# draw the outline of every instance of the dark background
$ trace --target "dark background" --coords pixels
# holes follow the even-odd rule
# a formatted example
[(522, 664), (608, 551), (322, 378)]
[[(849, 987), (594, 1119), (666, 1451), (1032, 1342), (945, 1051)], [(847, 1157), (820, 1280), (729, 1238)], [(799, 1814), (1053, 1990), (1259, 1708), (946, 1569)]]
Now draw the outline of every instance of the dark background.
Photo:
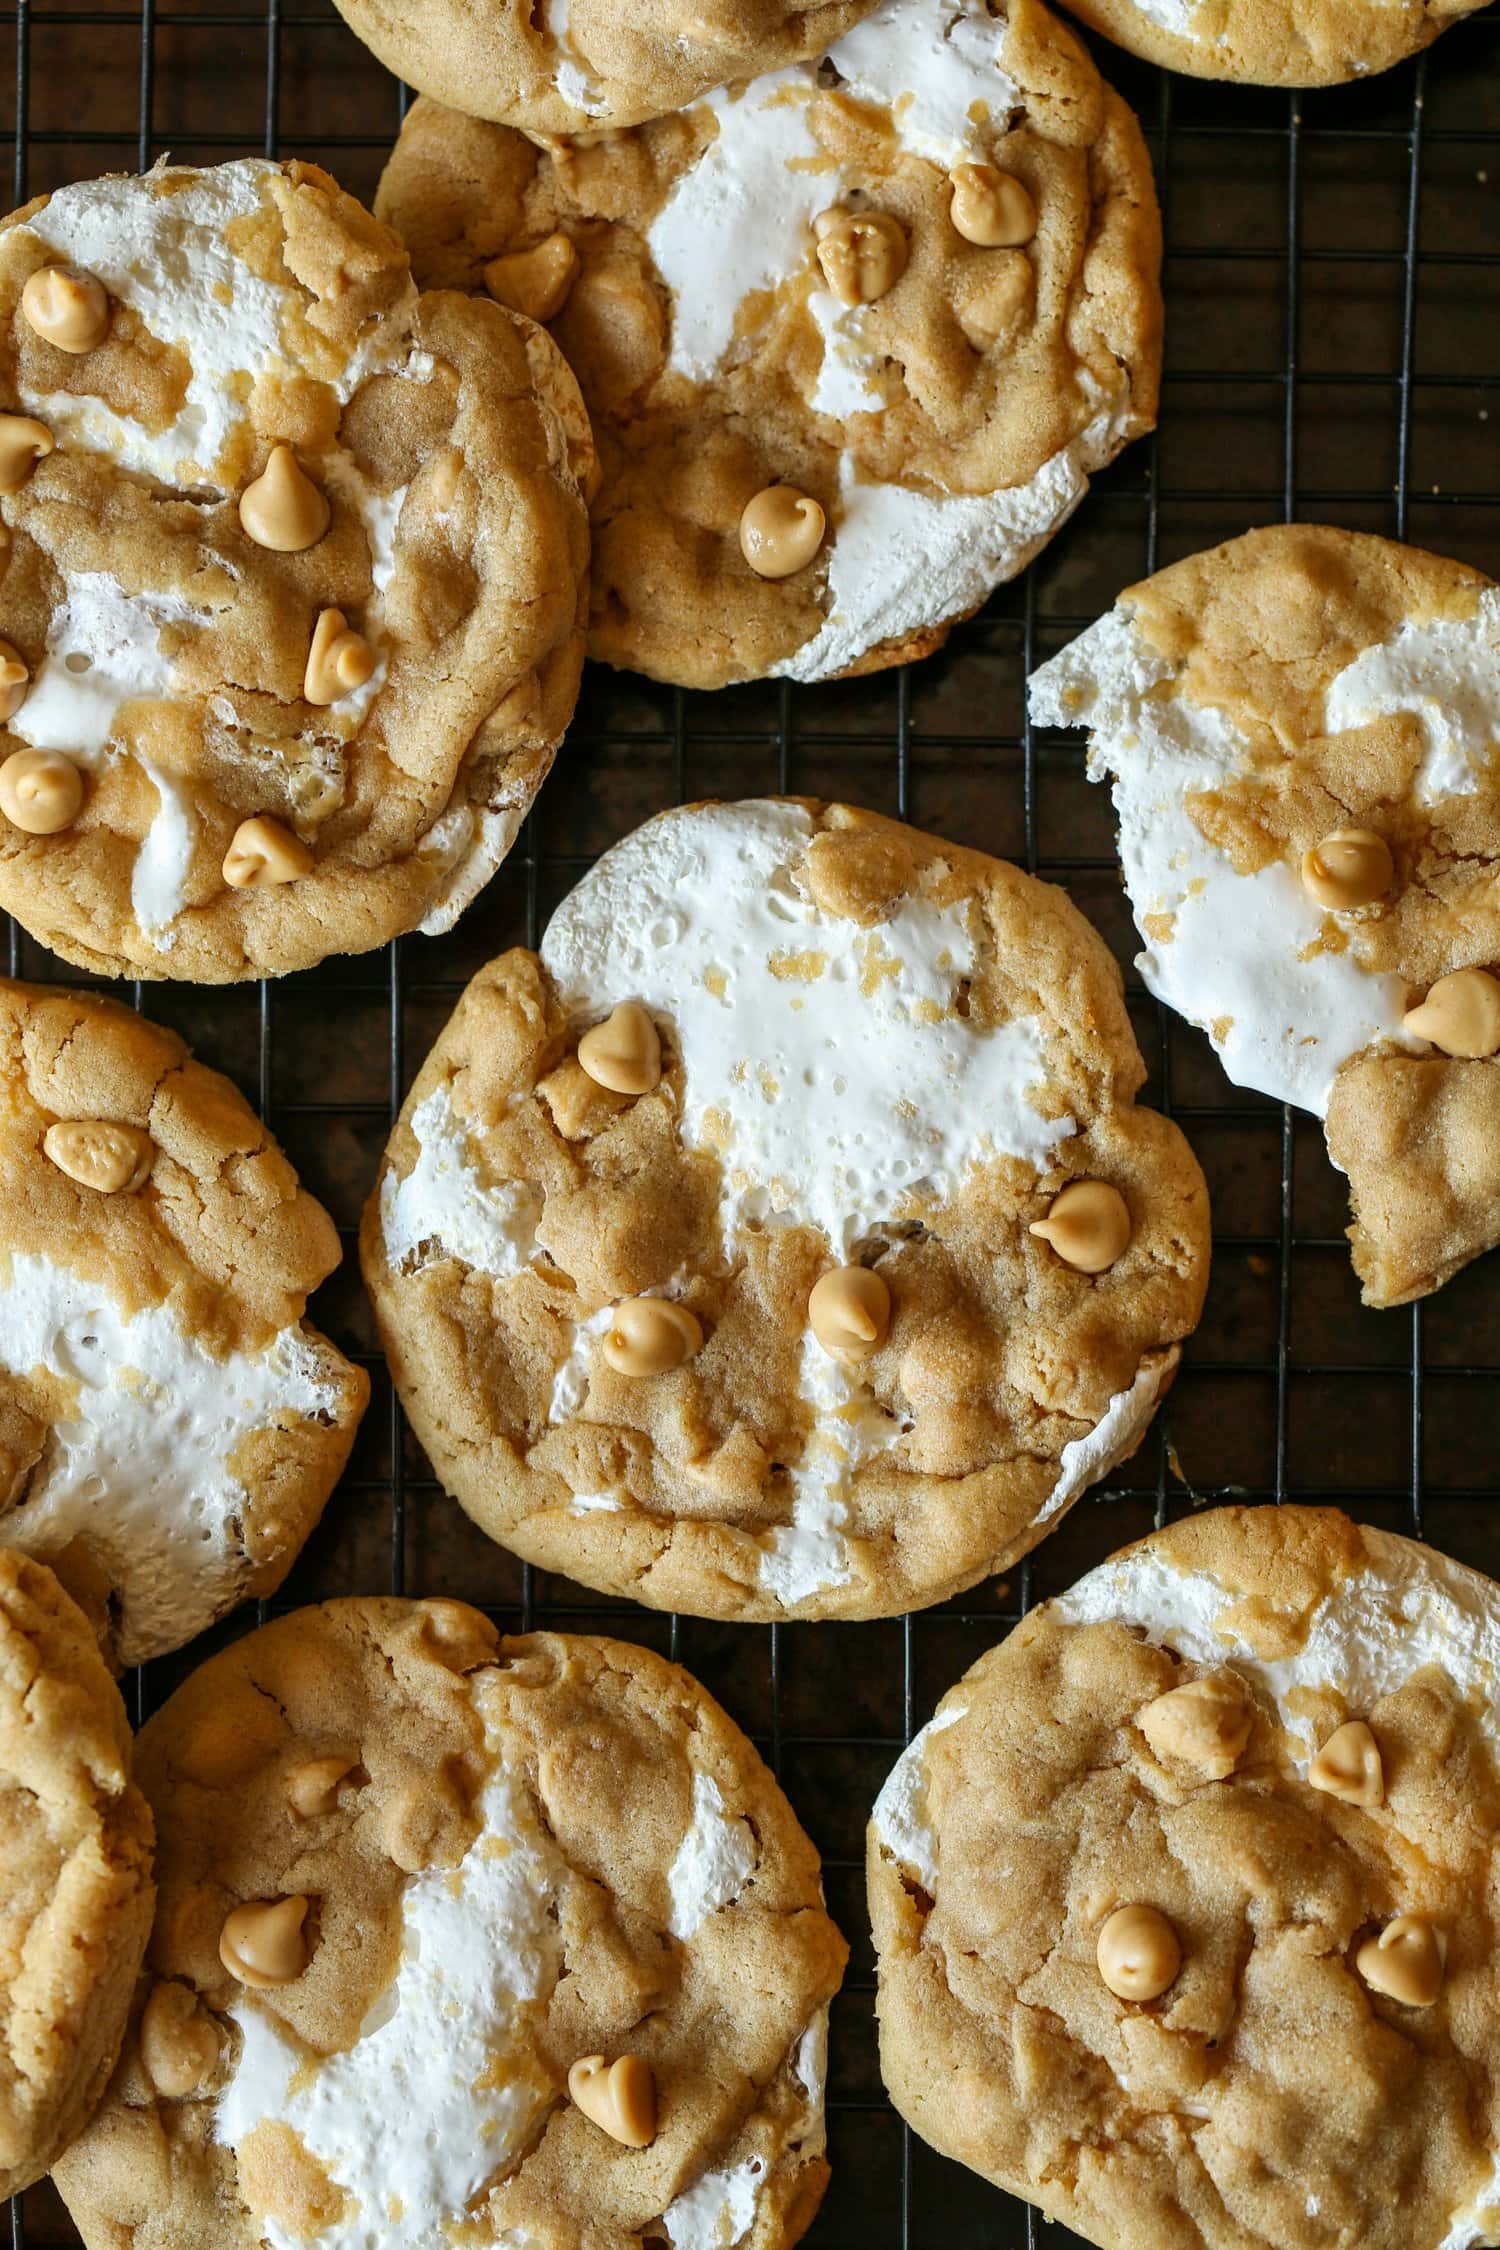
[[(1081, 737), (1032, 736), (1023, 715), (1024, 674), (1152, 568), (1257, 524), (1292, 516), (1407, 538), (1500, 575), (1500, 235), (1500, 8), (1455, 26), (1426, 57), (1348, 89), (1293, 95), (1172, 78), (1098, 42), (1099, 59), (1151, 135), (1166, 218), (1168, 327), (1161, 435), (1127, 451), (1036, 565), (925, 665), (860, 683), (691, 695), (590, 668), (575, 725), (515, 853), (456, 930), (258, 988), (148, 987), (148, 1009), (244, 1086), (344, 1231), (348, 1259), (313, 1308), (342, 1346), (371, 1366), (375, 1393), (349, 1472), (276, 1605), (392, 1588), (477, 1599), (505, 1625), (608, 1629), (670, 1651), (703, 1678), (770, 1758), (825, 1859), (830, 1905), (854, 1948), (846, 1989), (833, 2012), (829, 2132), (835, 2180), (808, 2242), (819, 2250), (1010, 2250), (1075, 2241), (907, 2135), (880, 2090), (862, 1873), (864, 1819), (881, 1779), (942, 1692), (1021, 1612), (1163, 1517), (1213, 1498), (1330, 1500), (1484, 1567), (1500, 1567), (1500, 1268), (1482, 1260), (1423, 1308), (1382, 1314), (1361, 1309), (1342, 1237), (1346, 1201), (1315, 1123), (1228, 1085), (1204, 1037), (1163, 1015), (1139, 989), (1106, 792), (1084, 781)], [(1013, 1579), (907, 1621), (745, 1629), (649, 1614), (526, 1570), (483, 1538), (437, 1488), (390, 1395), (354, 1262), (354, 1230), (397, 1104), (468, 975), (507, 944), (529, 940), (596, 853), (665, 804), (780, 789), (848, 798), (1015, 859), (1066, 886), (1125, 964), (1152, 1100), (1184, 1122), (1214, 1193), (1216, 1260), (1207, 1311), (1174, 1393), (1138, 1456), (1072, 1514)], [(109, 8), (44, 0), (1, 9), (0, 93), (16, 201), (68, 181), (173, 156), (204, 163), (259, 151), (315, 157), (368, 201), (401, 113), (401, 92), (323, 0), (150, 0)], [(248, 1610), (202, 1643), (126, 1682), (134, 1717), (146, 1717), (193, 1661), (255, 1621)], [(12, 2212), (13, 2245), (77, 2242), (46, 2185)], [(11, 930), (11, 973), (50, 980), (72, 974)]]

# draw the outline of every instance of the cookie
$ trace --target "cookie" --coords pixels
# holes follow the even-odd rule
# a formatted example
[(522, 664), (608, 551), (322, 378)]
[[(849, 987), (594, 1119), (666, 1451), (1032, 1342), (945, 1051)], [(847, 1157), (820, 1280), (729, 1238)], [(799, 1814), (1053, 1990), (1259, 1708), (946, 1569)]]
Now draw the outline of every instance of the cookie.
[(924, 2138), (1106, 2250), (1454, 2250), (1495, 2239), (1500, 2223), (1500, 1983), (1494, 1951), (1492, 1872), (1500, 1825), (1496, 1684), (1500, 1588), (1425, 1547), (1324, 1510), (1254, 1508), (1211, 1512), (1134, 1544), (1026, 1619), (951, 1690), (881, 1791), (869, 1832), (869, 1890), (878, 1960), (882, 2072), (899, 2109)]
[(244, 1598), (268, 1596), (287, 1574), (343, 1466), (368, 1395), (368, 1378), (304, 1321), (307, 1296), (340, 1260), (336, 1229), (233, 1085), (191, 1059), (181, 1040), (116, 1003), (83, 994), (0, 981), (0, 1206), (7, 1216), (0, 1258), (0, 1547), (18, 1547), (49, 1562), (95, 1621), (112, 1661), (130, 1665), (180, 1645)]
[(1067, 0), (1071, 13), (1133, 54), (1168, 69), (1200, 77), (1270, 86), (1307, 87), (1344, 83), (1390, 67), (1428, 47), (1442, 30), (1483, 4), (1485, 0), (1392, 0), (1296, 0), (1140, 0)]
[(504, 858), (571, 714), (579, 680), (592, 451), (576, 386), (548, 338), (497, 305), (415, 290), (401, 244), (315, 167), (248, 160), (201, 171), (176, 166), (68, 187), (28, 205), (0, 229), (0, 550), (6, 639), (0, 651), (0, 905), (61, 956), (98, 974), (215, 982), (285, 972), (413, 930), (445, 931)]
[(14, 2195), (41, 2175), (82, 2126), (103, 2091), (120, 2049), (153, 1914), (151, 1817), (145, 1799), (130, 1778), (131, 1737), (121, 1697), (103, 1662), (90, 1624), (45, 1566), (13, 1551), (0, 1551), (0, 1881), (0, 2195)]
[(392, 72), (416, 89), (466, 112), (545, 136), (585, 134), (631, 126), (685, 107), (715, 87), (813, 57), (870, 11), (875, 0), (544, 0), (495, 0), (483, 10), (446, 5), (396, 15), (379, 0), (337, 0), (347, 23)]
[(137, 1764), (158, 1820), (160, 1901), (142, 2002), (106, 2105), (55, 2176), (90, 2250), (130, 2240), (143, 2249), (293, 2250), (431, 2250), (440, 2243), (619, 2250), (647, 2241), (683, 2250), (778, 2250), (799, 2240), (822, 2195), (824, 2035), (847, 1951), (823, 1909), (818, 1857), (752, 1746), (689, 1675), (640, 1646), (551, 1634), (503, 1640), (479, 1613), (455, 1601), (339, 1601), (281, 1618), (202, 1665), (141, 1734)]
[(766, 675), (816, 681), (924, 655), (1035, 553), (1083, 497), (1089, 475), (1153, 423), (1160, 363), (1159, 224), (1149, 161), (1138, 126), (1069, 32), (1033, 0), (993, 14), (986, 0), (887, 0), (818, 60), (771, 73), (632, 132), (538, 146), (522, 134), (419, 101), (409, 114), (377, 195), (377, 209), (405, 237), (423, 285), (488, 290), (548, 323), (580, 380), (600, 449), (603, 481), (593, 503), (591, 654), (605, 661), (699, 689)]
[(1231, 1079), (1323, 1117), (1331, 1159), (1350, 1178), (1353, 1258), (1369, 1304), (1396, 1305), (1428, 1293), (1500, 1238), (1500, 683), (1500, 591), (1475, 570), (1378, 539), (1317, 526), (1265, 528), (1177, 564), (1138, 586), (1032, 679), (1031, 709), (1041, 724), (1090, 727), (1090, 772), (1112, 776), (1125, 876), (1145, 948), (1137, 963), (1151, 991), (1209, 1034)]
[(611, 850), (558, 909), (538, 954), (512, 950), (477, 975), (413, 1084), (365, 1213), (361, 1257), (397, 1388), (439, 1477), (485, 1531), (532, 1562), (654, 1606), (736, 1618), (875, 1617), (936, 1601), (1011, 1563), (1140, 1441), (1202, 1306), (1209, 1220), (1202, 1175), (1177, 1128), (1133, 1100), (1143, 1075), (1112, 957), (1064, 895), (1008, 866), (850, 807), (780, 799), (664, 813)]

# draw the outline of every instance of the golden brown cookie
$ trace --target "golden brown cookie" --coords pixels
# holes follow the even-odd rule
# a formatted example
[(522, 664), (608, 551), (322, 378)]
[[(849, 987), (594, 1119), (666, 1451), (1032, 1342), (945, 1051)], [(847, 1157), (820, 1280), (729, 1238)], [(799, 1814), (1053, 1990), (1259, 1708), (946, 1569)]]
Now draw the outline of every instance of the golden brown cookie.
[(1500, 1587), (1424, 1547), (1326, 1510), (1226, 1509), (1169, 1527), (1123, 1552), (1024, 1621), (951, 1690), (881, 1791), (869, 1831), (869, 1892), (879, 1964), (882, 2072), (901, 2112), (925, 2138), (1106, 2250), (1454, 2250), (1495, 2240), (1500, 2218), (1500, 1998), (1492, 1895), (1500, 1815), (1496, 1696)]
[(1071, 13), (1130, 52), (1163, 67), (1205, 78), (1294, 87), (1340, 84), (1388, 68), (1427, 47), (1446, 27), (1483, 5), (1485, 0), (1067, 0)]
[(1196, 1321), (1208, 1273), (1208, 1202), (1198, 1166), (1177, 1128), (1134, 1102), (1143, 1074), (1112, 957), (1063, 894), (1003, 864), (848, 807), (784, 800), (690, 807), (657, 817), (606, 855), (557, 911), (538, 954), (513, 950), (477, 975), (411, 1088), (364, 1219), (361, 1255), (396, 1384), (439, 1476), (484, 1530), (537, 1564), (656, 1606), (743, 1618), (886, 1615), (942, 1599), (1024, 1554), (1082, 1491), (1136, 1449)]
[(49, 1561), (94, 1620), (108, 1655), (123, 1666), (178, 1646), (241, 1600), (272, 1593), (294, 1561), (345, 1461), (368, 1394), (368, 1378), (304, 1320), (308, 1294), (339, 1262), (336, 1229), (230, 1082), (192, 1060), (180, 1038), (97, 996), (0, 982), (0, 1426), (0, 1547), (20, 1547)]
[(346, 21), (392, 71), (418, 90), (466, 112), (549, 137), (627, 127), (683, 108), (714, 87), (815, 56), (874, 6), (874, 0), (492, 0), (482, 9), (456, 6), (449, 0), (397, 11), (388, 0), (337, 0)]
[(27, 206), (0, 229), (0, 547), (5, 636), (0, 662), (0, 904), (62, 956), (95, 972), (218, 982), (293, 969), (415, 929), (446, 930), (503, 859), (560, 740), (578, 689), (592, 451), (575, 383), (546, 336), (496, 305), (415, 291), (400, 242), (313, 166), (246, 160), (199, 172), (178, 166), (71, 186)]
[(823, 2194), (823, 2064), (827, 2014), (846, 1950), (823, 1909), (818, 1858), (755, 1750), (693, 1679), (643, 1647), (550, 1634), (503, 1641), (479, 1613), (453, 1601), (363, 1600), (294, 1612), (203, 1665), (143, 1731), (138, 1762), (158, 1822), (161, 1903), (133, 2029), (104, 2109), (55, 2175), (90, 2250), (218, 2249), (429, 2250), (449, 2241), (545, 2250), (791, 2246)]
[(1071, 34), (1035, 0), (886, 0), (821, 59), (771, 73), (634, 131), (545, 144), (419, 100), (406, 120), (376, 205), (405, 238), (423, 286), (482, 288), (546, 321), (578, 375), (600, 445), (603, 478), (595, 499), (591, 653), (603, 660), (697, 688), (766, 675), (821, 680), (925, 654), (1032, 556), (1079, 502), (1091, 474), (1154, 421), (1160, 361), (1159, 223), (1148, 154), (1136, 123)]
[(1181, 562), (1122, 595), (1114, 608), (1032, 678), (1032, 715), (1046, 724), (1091, 728), (1091, 771), (1112, 776), (1126, 882), (1145, 943), (1139, 966), (1152, 992), (1208, 1031), (1231, 1079), (1323, 1116), (1330, 1155), (1351, 1182), (1353, 1258), (1368, 1302), (1385, 1307), (1427, 1294), (1500, 1236), (1500, 589), (1475, 571), (1404, 546), (1320, 526), (1266, 528)]
[(0, 2195), (13, 2195), (42, 2174), (82, 2127), (115, 2064), (153, 1914), (152, 1825), (146, 1801), (130, 1779), (131, 1741), (124, 1707), (87, 1620), (45, 1566), (11, 1550), (0, 1551), (0, 2073)]

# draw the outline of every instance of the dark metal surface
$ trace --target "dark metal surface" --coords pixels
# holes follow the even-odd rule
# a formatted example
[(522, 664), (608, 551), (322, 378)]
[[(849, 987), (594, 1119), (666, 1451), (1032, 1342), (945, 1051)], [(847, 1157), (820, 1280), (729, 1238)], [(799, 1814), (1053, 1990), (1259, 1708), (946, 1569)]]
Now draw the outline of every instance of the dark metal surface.
[[(1103, 476), (1066, 533), (935, 660), (905, 673), (819, 689), (766, 685), (703, 698), (592, 670), (569, 742), (513, 857), (449, 939), (415, 939), (261, 989), (149, 988), (145, 1004), (242, 1084), (339, 1222), (349, 1257), (314, 1309), (340, 1343), (371, 1366), (376, 1392), (348, 1474), (277, 1605), (392, 1588), (481, 1600), (502, 1623), (608, 1629), (668, 1650), (696, 1671), (761, 1745), (825, 1856), (830, 1903), (853, 1945), (849, 1981), (834, 2014), (830, 2115), (834, 2184), (809, 2241), (821, 2250), (1002, 2250), (1072, 2240), (906, 2135), (880, 2092), (862, 1875), (862, 1825), (885, 1770), (944, 1690), (1024, 1609), (1163, 1517), (1215, 1496), (1335, 1501), (1485, 1567), (1500, 1567), (1500, 1266), (1481, 1261), (1425, 1306), (1383, 1315), (1361, 1309), (1342, 1237), (1346, 1203), (1314, 1122), (1228, 1086), (1205, 1039), (1161, 1014), (1139, 990), (1106, 793), (1085, 783), (1080, 740), (1033, 735), (1022, 714), (1024, 673), (1155, 566), (1258, 523), (1296, 515), (1404, 537), (1500, 573), (1500, 380), (1495, 353), (1500, 265), (1500, 8), (1453, 28), (1426, 58), (1345, 90), (1292, 95), (1174, 80), (1100, 44), (1096, 52), (1151, 134), (1167, 221), (1168, 344), (1161, 431)], [(1216, 1264), (1207, 1313), (1175, 1391), (1137, 1459), (1077, 1508), (1013, 1580), (911, 1619), (860, 1626), (740, 1628), (658, 1617), (525, 1570), (484, 1539), (437, 1489), (388, 1389), (353, 1259), (358, 1213), (403, 1090), (473, 968), (507, 944), (536, 937), (552, 906), (602, 848), (654, 810), (685, 797), (790, 789), (851, 798), (1013, 858), (1068, 887), (1126, 964), (1152, 1099), (1182, 1120), (1215, 1194)], [(368, 199), (400, 116), (400, 91), (325, 5), (141, 0), (115, 8), (23, 3), (1, 11), (0, 103), (14, 124), (13, 200), (104, 170), (266, 151), (316, 157)], [(201, 1654), (254, 1622), (248, 1611), (194, 1648), (131, 1677), (132, 1709), (143, 1719)], [(15, 2246), (77, 2242), (55, 2195), (44, 2185), (11, 2214)], [(12, 930), (11, 972), (44, 979), (69, 972)]]

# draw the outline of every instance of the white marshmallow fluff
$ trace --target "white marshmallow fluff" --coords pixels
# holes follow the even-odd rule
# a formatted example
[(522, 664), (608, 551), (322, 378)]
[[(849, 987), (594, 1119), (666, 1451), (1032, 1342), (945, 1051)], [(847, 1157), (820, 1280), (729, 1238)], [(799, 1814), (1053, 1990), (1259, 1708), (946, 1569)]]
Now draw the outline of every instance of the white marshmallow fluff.
[[(647, 231), (649, 251), (674, 303), (668, 371), (701, 382), (747, 347), (737, 342), (741, 306), (752, 293), (806, 280), (825, 353), (808, 404), (836, 421), (883, 410), (879, 355), (865, 341), (865, 307), (844, 307), (824, 289), (814, 254), (813, 220), (861, 183), (832, 163), (808, 124), (823, 64), (810, 60), (706, 97), (716, 136), (674, 189)], [(1117, 395), (1101, 400), (1089, 428), (1017, 488), (973, 498), (861, 481), (849, 452), (843, 457), (839, 516), (828, 545), (828, 614), (818, 635), (775, 669), (779, 675), (809, 682), (839, 674), (875, 646), (966, 614), (1025, 565), (1079, 503), (1093, 470), (1122, 443), (1129, 387), (1122, 374)], [(1022, 105), (1018, 88), (1002, 66), (1008, 26), (980, 0), (888, 0), (829, 49), (826, 61), (854, 99), (888, 111), (901, 151), (947, 169), (967, 159), (989, 160), (992, 137)]]
[[(458, 1866), (427, 1868), (408, 1877), (402, 1899), (402, 1943), (393, 1981), (372, 2005), (351, 2048), (320, 2059), (305, 2049), (257, 1993), (244, 1991), (231, 2011), (242, 2040), (238, 2061), (216, 2104), (213, 2134), (222, 2145), (241, 2150), (258, 2127), (271, 2121), (291, 2127), (345, 2195), (341, 2211), (319, 2233), (320, 2250), (430, 2250), (460, 2233), (469, 2205), (522, 2158), (563, 2096), (536, 2052), (535, 2027), (565, 1965), (556, 1909), (569, 1871), (558, 1845), (506, 1771), (493, 1678), (480, 1671), (471, 1684), (493, 1766), (478, 1801), (479, 1832)], [(698, 1772), (690, 1827), (671, 1870), (672, 1934), (685, 1938), (737, 1894), (754, 1866), (753, 1840), (745, 1822), (727, 1820), (716, 1784)], [(708, 2168), (667, 2208), (662, 2221), (676, 2250), (724, 2250), (753, 2225), (765, 2166), (758, 2157), (728, 2170)], [(300, 2250), (300, 2239), (272, 2220), (261, 2220), (269, 2250)], [(822, 2074), (808, 2093), (808, 2132), (821, 2133)]]
[(815, 831), (810, 814), (796, 805), (754, 801), (655, 819), (610, 850), (556, 911), (540, 950), (563, 1007), (587, 1022), (631, 996), (671, 1025), (684, 1062), (683, 1133), (688, 1145), (715, 1149), (724, 1164), (728, 1244), (743, 1226), (776, 1219), (819, 1227), (840, 1256), (871, 1229), (901, 1216), (917, 1190), (949, 1198), (975, 1162), (1003, 1154), (1041, 1166), (1076, 1127), (1072, 1118), (1044, 1118), (1035, 1100), (1047, 1085), (1043, 1025), (1024, 1016), (980, 1032), (958, 1011), (963, 981), (975, 968), (981, 934), (977, 910), (967, 902), (940, 908), (915, 895), (870, 930), (819, 908), (792, 872)]
[(0, 1517), (0, 1541), (48, 1560), (79, 1540), (100, 1559), (118, 1596), (118, 1652), (126, 1664), (154, 1648), (179, 1644), (237, 1599), (246, 1565), (242, 1518), (248, 1495), (234, 1464), (240, 1449), (256, 1432), (336, 1411), (339, 1401), (315, 1349), (295, 1327), (282, 1332), (264, 1353), (212, 1358), (181, 1326), (167, 1303), (124, 1317), (104, 1290), (42, 1257), (14, 1255), (0, 1286), (0, 1366), (16, 1377), (47, 1380), (58, 1400), (49, 1447), (30, 1476), (23, 1498)]
[[(1244, 769), (1250, 745), (1223, 711), (1190, 703), (1177, 692), (1172, 665), (1145, 644), (1124, 608), (1114, 608), (1032, 676), (1031, 717), (1041, 725), (1090, 728), (1089, 773), (1111, 776), (1125, 880), (1144, 945), (1137, 964), (1150, 992), (1208, 1033), (1231, 1080), (1323, 1116), (1339, 1067), (1376, 1041), (1402, 1041), (1403, 980), (1362, 966), (1356, 922), (1346, 951), (1329, 951), (1321, 942), (1326, 915), (1286, 862), (1243, 876), (1190, 818), (1185, 798), (1193, 791), (1218, 789)], [(1371, 665), (1352, 687), (1345, 673), (1328, 694), (1328, 725), (1364, 724), (1381, 689), (1379, 668)]]
[(938, 1877), (937, 1843), (928, 1818), (925, 1755), (930, 1738), (959, 1722), (966, 1714), (965, 1706), (953, 1705), (938, 1713), (913, 1739), (886, 1779), (872, 1810), (872, 1826), (880, 1844), (900, 1866), (914, 1874), (928, 1895), (935, 1895)]
[(542, 1200), (520, 1182), (487, 1183), (481, 1176), (461, 1121), (454, 1115), (447, 1088), (440, 1086), (415, 1109), (409, 1122), (420, 1147), (417, 1162), (403, 1181), (387, 1168), (381, 1187), (381, 1220), (387, 1255), (393, 1267), (415, 1271), (436, 1257), (458, 1257), (474, 1269), (501, 1280), (522, 1271), (534, 1254)]

